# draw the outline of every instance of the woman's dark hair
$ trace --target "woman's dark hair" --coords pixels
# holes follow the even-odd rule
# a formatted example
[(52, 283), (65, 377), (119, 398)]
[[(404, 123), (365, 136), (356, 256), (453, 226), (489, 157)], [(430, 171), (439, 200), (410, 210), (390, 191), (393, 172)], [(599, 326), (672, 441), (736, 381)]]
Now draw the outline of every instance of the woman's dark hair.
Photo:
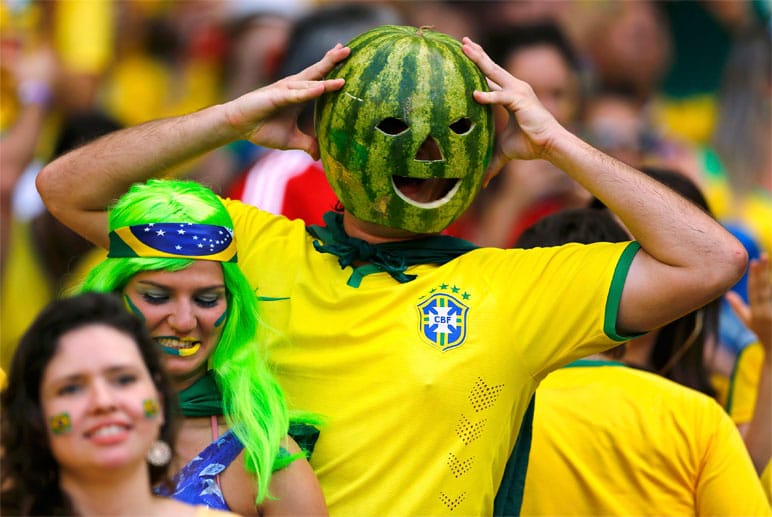
[[(662, 327), (657, 333), (649, 360), (653, 371), (667, 378), (712, 397), (716, 395), (704, 357), (706, 345), (710, 339), (717, 339), (721, 298), (717, 298), (703, 307), (684, 316)], [(690, 178), (679, 172), (665, 168), (643, 167), (642, 171), (675, 191), (699, 207), (708, 214), (714, 217), (704, 196), (700, 189)]]
[[(53, 301), (41, 312), (22, 337), (14, 354), (8, 374), (8, 383), (0, 398), (2, 412), (0, 434), (3, 456), (0, 471), (3, 485), (0, 502), (0, 513), (7, 515), (51, 515), (72, 514), (73, 510), (68, 498), (59, 485), (59, 468), (50, 450), (47, 429), (40, 402), (40, 387), (45, 369), (55, 354), (62, 335), (78, 328), (94, 325), (105, 325), (131, 337), (136, 344), (156, 388), (162, 399), (164, 423), (161, 427), (159, 438), (174, 448), (177, 425), (176, 410), (176, 395), (164, 371), (155, 345), (142, 321), (127, 311), (121, 299), (115, 295), (106, 293), (86, 293)], [(155, 485), (166, 480), (167, 468), (148, 465), (151, 483)]]
[(565, 209), (541, 218), (523, 231), (513, 247), (518, 248), (526, 248), (557, 246), (572, 242), (586, 244), (598, 242), (623, 242), (633, 240), (622, 225), (616, 221), (611, 213), (605, 210), (580, 207), (580, 208)]

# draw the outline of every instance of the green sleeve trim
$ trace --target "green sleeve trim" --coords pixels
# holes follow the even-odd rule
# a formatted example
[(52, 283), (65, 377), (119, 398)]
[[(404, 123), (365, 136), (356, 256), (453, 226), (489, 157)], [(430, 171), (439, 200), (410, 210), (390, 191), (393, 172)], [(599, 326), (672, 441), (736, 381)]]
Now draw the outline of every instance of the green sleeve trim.
[(616, 326), (620, 301), (625, 282), (633, 259), (640, 248), (640, 244), (633, 240), (625, 249), (619, 259), (611, 283), (607, 299), (604, 320), (604, 331), (607, 336), (616, 341), (626, 341), (630, 339), (645, 334), (641, 333), (630, 336), (622, 336), (617, 333)]
[(621, 362), (617, 361), (610, 360), (590, 359), (579, 359), (568, 364), (564, 366), (564, 368), (585, 367), (612, 366), (626, 367), (627, 365)]
[(520, 515), (532, 439), (532, 434), (535, 400), (535, 393), (531, 398), (530, 402), (522, 420), (514, 448), (507, 462), (502, 480), (494, 500), (493, 517), (510, 517)]

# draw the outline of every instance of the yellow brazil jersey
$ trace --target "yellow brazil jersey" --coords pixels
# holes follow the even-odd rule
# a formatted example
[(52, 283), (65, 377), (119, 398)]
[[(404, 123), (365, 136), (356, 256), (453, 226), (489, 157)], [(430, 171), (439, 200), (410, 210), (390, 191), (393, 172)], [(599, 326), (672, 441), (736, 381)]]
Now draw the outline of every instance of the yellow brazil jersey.
[(748, 424), (752, 419), (755, 409), (764, 356), (763, 345), (756, 340), (738, 352), (730, 376), (715, 372), (711, 376), (711, 385), (716, 391), (716, 398), (737, 425)]
[(762, 344), (757, 341), (746, 347), (738, 354), (728, 386), (726, 398), (726, 409), (736, 424), (749, 423), (752, 419), (755, 408), (764, 357), (764, 349)]
[(353, 269), (341, 268), (335, 255), (317, 252), (301, 220), (292, 221), (228, 199), (226, 205), (234, 220), (239, 262), (259, 297), (261, 316), (270, 327), (270, 356), (291, 407), (321, 413), (327, 420), (311, 458), (332, 515), (366, 516), (371, 515), (490, 515), (507, 459), (514, 445), (522, 417), (540, 380), (551, 370), (580, 357), (615, 346), (623, 339), (615, 335), (614, 324), (621, 290), (629, 265), (638, 248), (636, 243), (577, 245), (535, 250), (476, 249), (442, 265), (417, 265), (406, 270), (417, 278), (401, 284), (384, 272), (365, 275), (357, 288), (347, 284)]
[(755, 516), (772, 514), (753, 465), (736, 426), (714, 399), (654, 374), (606, 361), (578, 361), (547, 376), (537, 391), (531, 449), (522, 508), (522, 515), (730, 515)]

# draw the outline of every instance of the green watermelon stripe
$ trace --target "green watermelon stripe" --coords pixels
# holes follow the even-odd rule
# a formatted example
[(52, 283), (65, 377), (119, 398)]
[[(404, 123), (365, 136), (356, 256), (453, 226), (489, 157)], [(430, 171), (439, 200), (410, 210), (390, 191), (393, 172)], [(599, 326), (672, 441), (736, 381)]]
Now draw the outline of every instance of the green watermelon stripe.
[[(406, 99), (425, 98), (423, 92), (417, 90), (423, 82), (416, 80), (420, 57), (426, 50), (426, 45), (417, 37), (421, 44), (417, 51), (413, 48), (415, 44), (412, 37), (403, 41), (398, 44), (399, 50), (390, 57), (398, 64), (398, 69), (402, 72), (399, 77), (394, 77), (395, 81), (385, 81), (386, 84), (396, 85), (396, 91), (382, 91), (382, 98), (391, 98)], [(402, 104), (402, 113), (394, 114), (409, 125), (408, 130), (399, 136), (390, 138), (390, 145), (382, 147), (379, 154), (387, 156), (374, 156), (374, 161), (381, 163), (391, 155), (397, 156), (401, 154), (411, 160), (417, 150), (416, 140), (421, 137), (417, 132), (419, 131), (414, 122), (413, 106)], [(405, 204), (397, 196), (392, 196), (388, 210), (397, 224), (403, 225), (405, 221)], [(407, 175), (407, 170), (399, 166), (392, 169), (392, 175)]]
[[(373, 133), (372, 120), (372, 113), (377, 110), (377, 106), (371, 105), (378, 102), (378, 97), (372, 94), (373, 89), (376, 89), (389, 82), (381, 77), (382, 71), (388, 67), (389, 50), (394, 46), (392, 42), (387, 41), (378, 45), (375, 52), (369, 52), (369, 62), (362, 72), (363, 77), (375, 77), (368, 85), (363, 97), (363, 102), (351, 102), (357, 107), (345, 113), (348, 124), (354, 124), (354, 133), (361, 137)], [(362, 146), (355, 149), (352, 145), (351, 150), (359, 151), (352, 157), (342, 155), (340, 158), (342, 162), (351, 157), (352, 168), (369, 170), (369, 154), (371, 150), (371, 138), (360, 138)], [(365, 189), (370, 190), (374, 187), (365, 181)], [(364, 116), (360, 117), (360, 111), (365, 111)], [(367, 176), (368, 180), (373, 176)]]
[[(481, 72), (480, 73), (466, 76), (468, 80), (468, 95), (463, 99), (466, 105), (466, 113), (471, 112), (477, 104), (473, 96), (473, 90), (487, 90), (487, 84)], [(476, 122), (472, 131), (476, 133), (484, 132), (492, 134), (493, 129), (492, 124), (492, 111), (489, 117), (484, 117), (481, 122)], [(482, 153), (484, 153), (483, 146), (471, 147), (468, 149), (469, 153), (468, 161), (466, 166), (471, 166), (471, 163), (480, 163), (482, 159)], [(464, 54), (459, 55), (451, 55), (450, 57), (456, 60), (460, 70), (464, 69), (465, 63), (468, 59)], [(472, 66), (477, 67), (472, 62)], [(487, 168), (487, 162), (484, 162)]]
[[(455, 122), (459, 116), (469, 117), (471, 112), (471, 107), (468, 103), (469, 91), (469, 84), (471, 77), (464, 73), (465, 64), (459, 60), (463, 57), (444, 48), (444, 58), (454, 63), (458, 74), (463, 74), (465, 82), (466, 90), (465, 95), (455, 99), (455, 103), (452, 112), (453, 118), (450, 122)], [(470, 156), (474, 150), (474, 146), (466, 146), (465, 141), (468, 135), (462, 137), (452, 132), (448, 126), (447, 130), (449, 143), (448, 144), (457, 162), (456, 170), (469, 170), (471, 166), (472, 156)]]
[[(441, 149), (443, 156), (443, 162), (448, 160), (450, 151), (448, 138), (449, 128), (446, 123), (449, 119), (450, 115), (453, 110), (453, 106), (447, 102), (434, 102), (438, 100), (433, 96), (431, 90), (424, 93), (430, 100), (431, 109), (433, 114), (429, 119), (433, 122), (432, 135)], [(449, 53), (444, 47), (433, 47), (430, 52), (430, 68), (429, 73), (430, 77), (429, 82), (424, 84), (428, 87), (432, 84), (445, 84), (445, 89), (450, 88), (449, 79), (449, 75), (445, 73), (446, 69), (442, 65)], [(443, 177), (442, 171), (436, 171), (431, 177)]]

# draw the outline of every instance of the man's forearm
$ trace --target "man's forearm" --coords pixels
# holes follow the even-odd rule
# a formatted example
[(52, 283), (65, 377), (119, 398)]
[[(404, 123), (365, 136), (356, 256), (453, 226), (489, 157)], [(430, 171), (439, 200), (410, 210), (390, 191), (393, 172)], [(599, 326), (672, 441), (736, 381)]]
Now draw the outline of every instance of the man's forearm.
[[(653, 268), (643, 268), (649, 276), (637, 277), (638, 285), (647, 288), (646, 283), (667, 283), (667, 278), (672, 278), (673, 284), (668, 287), (675, 291), (659, 300), (653, 294), (648, 296), (649, 304), (637, 306), (636, 327), (630, 330), (646, 330), (661, 325), (660, 314), (679, 312), (684, 314), (720, 295), (742, 275), (747, 261), (747, 255), (739, 242), (714, 219), (694, 204), (658, 181), (599, 151), (566, 130), (548, 152), (553, 163), (570, 175), (604, 203), (622, 222), (638, 242), (645, 253), (640, 262), (657, 261)], [(662, 312), (661, 302), (670, 305)]]
[(107, 237), (104, 226), (83, 223), (93, 212), (105, 212), (108, 206), (134, 183), (161, 176), (171, 167), (225, 144), (236, 138), (236, 132), (229, 128), (221, 104), (194, 113), (174, 118), (156, 120), (108, 134), (85, 146), (76, 149), (55, 160), (43, 168), (37, 177), (37, 186), (43, 200), (53, 215), (97, 244), (104, 245)]

